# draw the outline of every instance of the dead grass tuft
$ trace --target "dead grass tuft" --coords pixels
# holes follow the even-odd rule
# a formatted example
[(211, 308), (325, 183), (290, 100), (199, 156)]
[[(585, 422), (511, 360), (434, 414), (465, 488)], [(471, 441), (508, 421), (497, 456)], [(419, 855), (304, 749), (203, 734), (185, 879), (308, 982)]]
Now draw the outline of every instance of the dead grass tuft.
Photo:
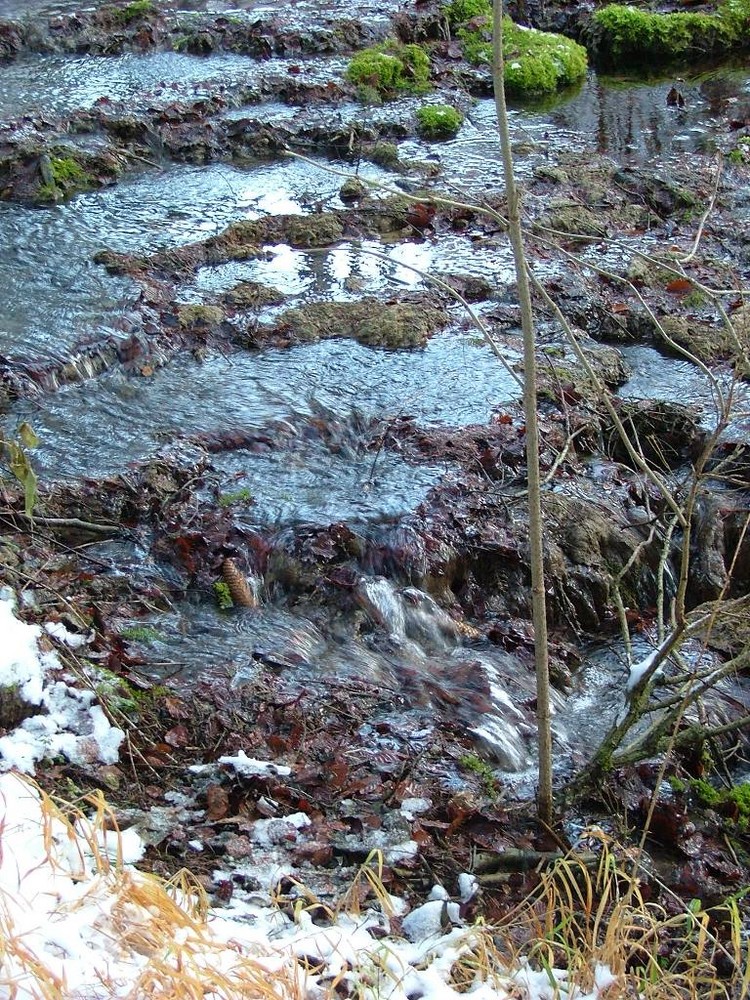
[[(208, 921), (209, 903), (202, 885), (186, 870), (167, 881), (137, 872), (123, 863), (123, 839), (101, 793), (72, 803), (45, 795), (32, 780), (16, 775), (18, 793), (0, 814), (0, 995), (49, 1000), (86, 996), (114, 996), (137, 1000), (297, 1000), (312, 996), (325, 1000), (342, 995), (368, 997), (400, 995), (409, 975), (442, 960), (449, 990), (470, 994), (482, 984), (504, 1000), (527, 1000), (528, 996), (613, 1000), (743, 1000), (750, 992), (750, 961), (740, 905), (736, 899), (705, 911), (695, 902), (671, 914), (643, 897), (638, 879), (638, 852), (628, 853), (600, 834), (596, 852), (565, 857), (540, 876), (539, 886), (498, 925), (451, 929), (420, 945), (418, 961), (410, 966), (393, 933), (354, 952), (332, 933), (328, 941), (332, 954), (342, 947), (337, 963), (312, 957), (301, 962), (286, 950), (229, 939), (231, 924), (219, 932)], [(293, 880), (275, 900), (299, 924), (350, 922), (374, 906), (394, 927), (393, 901), (383, 883), (383, 856), (372, 852), (337, 905), (324, 904), (301, 883)], [(65, 922), (85, 923), (92, 947), (88, 982), (82, 992), (64, 980), (63, 964), (55, 961), (54, 942), (65, 952)], [(9, 852), (14, 825), (25, 832), (29, 829), (29, 870)], [(35, 900), (45, 899), (35, 921)]]

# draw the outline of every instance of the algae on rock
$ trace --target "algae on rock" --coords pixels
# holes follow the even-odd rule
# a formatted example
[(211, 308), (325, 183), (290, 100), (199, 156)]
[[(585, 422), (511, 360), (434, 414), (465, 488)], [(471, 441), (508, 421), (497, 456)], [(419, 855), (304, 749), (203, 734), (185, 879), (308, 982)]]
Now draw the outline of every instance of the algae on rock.
[(280, 317), (276, 329), (289, 334), (296, 340), (310, 342), (328, 338), (341, 337), (355, 339), (368, 346), (390, 348), (410, 348), (424, 346), (431, 334), (448, 323), (449, 317), (443, 309), (419, 303), (400, 302), (394, 303), (383, 303), (372, 297), (366, 297), (354, 302), (317, 302), (288, 310)]

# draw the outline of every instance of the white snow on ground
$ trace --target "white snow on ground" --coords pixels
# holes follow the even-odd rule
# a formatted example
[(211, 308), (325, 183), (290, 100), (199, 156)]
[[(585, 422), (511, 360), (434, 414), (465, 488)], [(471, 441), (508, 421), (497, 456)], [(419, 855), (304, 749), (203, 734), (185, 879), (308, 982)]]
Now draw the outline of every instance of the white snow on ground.
[[(116, 763), (124, 732), (111, 725), (100, 706), (92, 704), (95, 697), (92, 691), (79, 689), (66, 683), (63, 667), (54, 651), (42, 651), (39, 642), (42, 631), (40, 627), (27, 624), (14, 617), (12, 599), (0, 599), (0, 688), (15, 689), (23, 702), (40, 710), (21, 723), (15, 730), (0, 739), (0, 770), (14, 769), (33, 774), (37, 761), (62, 754), (74, 763)], [(69, 633), (52, 628), (51, 632), (65, 639)]]
[[(88, 693), (69, 688), (57, 656), (40, 648), (41, 629), (16, 620), (10, 600), (0, 600), (0, 685), (15, 685), (28, 703), (43, 709), (0, 741), (3, 771), (0, 775), (0, 997), (16, 1000), (94, 1000), (201, 996), (206, 1000), (277, 997), (281, 1000), (318, 1000), (337, 995), (356, 996), (362, 1000), (449, 1000), (469, 996), (474, 1000), (551, 1000), (561, 988), (569, 1000), (597, 1000), (615, 981), (605, 966), (594, 969), (594, 989), (585, 994), (566, 984), (566, 970), (538, 972), (526, 965), (481, 977), (457, 991), (450, 983), (455, 962), (475, 949), (486, 930), (463, 926), (458, 905), (442, 887), (435, 887), (426, 903), (409, 911), (401, 899), (385, 913), (377, 903), (369, 911), (333, 913), (327, 927), (314, 922), (316, 910), (304, 903), (285, 909), (272, 900), (274, 885), (250, 898), (234, 898), (227, 907), (199, 910), (189, 885), (179, 885), (168, 891), (161, 882), (132, 868), (143, 854), (143, 844), (134, 828), (120, 834), (77, 814), (74, 825), (21, 773), (49, 754), (114, 762), (123, 733), (111, 727)], [(265, 764), (239, 755), (228, 763), (254, 772)], [(477, 887), (472, 875), (460, 879), (460, 897), (469, 898)], [(302, 813), (281, 818), (291, 827), (299, 828), (309, 821)], [(233, 874), (219, 871), (218, 883)], [(416, 812), (423, 803), (415, 801), (410, 806)]]

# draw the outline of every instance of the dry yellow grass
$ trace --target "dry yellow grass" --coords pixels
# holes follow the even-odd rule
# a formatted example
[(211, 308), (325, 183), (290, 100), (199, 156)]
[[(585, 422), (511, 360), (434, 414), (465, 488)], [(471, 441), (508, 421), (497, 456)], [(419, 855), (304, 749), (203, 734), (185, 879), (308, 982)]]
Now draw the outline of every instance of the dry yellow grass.
[[(588, 993), (596, 984), (600, 1000), (742, 1000), (750, 993), (750, 960), (739, 904), (733, 900), (708, 912), (693, 905), (672, 916), (642, 897), (637, 878), (637, 858), (600, 836), (597, 867), (571, 855), (542, 874), (540, 884), (498, 927), (479, 924), (451, 934), (450, 946), (456, 956), (450, 975), (451, 988), (462, 994), (484, 984), (500, 998), (526, 998), (521, 971), (546, 974), (554, 997), (566, 998)], [(95, 911), (94, 930), (105, 942), (114, 968), (127, 971), (127, 982), (110, 982), (101, 977), (95, 995), (125, 997), (132, 1000), (301, 1000), (309, 995), (305, 969), (281, 951), (254, 951), (214, 933), (208, 918), (208, 900), (200, 883), (186, 870), (167, 881), (135, 871), (122, 863), (121, 851), (112, 859), (102, 847), (104, 830), (117, 832), (114, 817), (101, 794), (76, 802), (54, 801), (29, 780), (18, 778), (20, 788), (38, 799), (44, 848), (51, 868), (79, 884), (81, 891), (58, 902), (55, 917), (73, 916), (85, 906)], [(14, 925), (14, 899), (0, 893), (0, 995), (12, 998), (20, 991), (39, 1000), (63, 1000), (72, 995), (46, 954), (39, 954), (23, 929)], [(360, 967), (352, 971), (361, 996), (387, 995), (407, 973), (396, 939), (385, 939), (358, 955)], [(391, 915), (391, 899), (382, 882), (382, 858), (376, 852), (367, 860), (335, 908), (326, 907), (330, 917), (358, 914), (365, 900)], [(324, 905), (298, 883), (296, 919), (306, 910)], [(339, 972), (318, 988), (317, 997), (334, 997), (344, 973)], [(19, 870), (19, 896), (27, 874)], [(14, 822), (11, 809), (4, 823)]]

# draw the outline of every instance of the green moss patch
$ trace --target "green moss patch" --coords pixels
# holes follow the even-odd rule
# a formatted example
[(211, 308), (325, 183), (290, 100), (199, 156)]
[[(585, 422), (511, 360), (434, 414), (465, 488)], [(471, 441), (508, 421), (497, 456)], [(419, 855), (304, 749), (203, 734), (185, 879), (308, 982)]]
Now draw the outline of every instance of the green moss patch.
[[(503, 50), (505, 61), (504, 89), (509, 97), (519, 99), (544, 96), (573, 85), (584, 77), (587, 69), (587, 56), (585, 48), (565, 36), (519, 26), (506, 17), (503, 21)], [(490, 64), (492, 60), (492, 37), (491, 6), (488, 0), (456, 0), (446, 8), (450, 23), (457, 26), (457, 36), (461, 40), (467, 60), (476, 64)]]
[(149, 0), (135, 0), (123, 7), (114, 8), (113, 19), (121, 24), (126, 25), (145, 18), (157, 12), (156, 5)]
[(725, 0), (713, 14), (682, 12), (663, 14), (650, 13), (630, 6), (612, 4), (599, 11), (593, 16), (588, 34), (588, 42), (594, 58), (598, 65), (611, 68), (627, 65), (651, 67), (725, 55), (729, 51), (748, 47), (750, 43), (750, 0)]
[(446, 105), (425, 105), (417, 110), (416, 114), (420, 131), (428, 139), (445, 139), (455, 137), (463, 122), (463, 115), (453, 107)]
[(296, 341), (308, 342), (337, 337), (355, 339), (368, 346), (390, 348), (411, 348), (424, 346), (431, 334), (448, 323), (448, 314), (442, 309), (420, 303), (383, 303), (370, 296), (354, 302), (346, 303), (318, 302), (286, 311), (277, 325), (277, 331), (289, 335)]
[(445, 12), (451, 25), (455, 26), (477, 17), (487, 17), (491, 16), (491, 4), (490, 0), (453, 0), (446, 8)]
[(347, 78), (359, 88), (360, 99), (367, 104), (374, 101), (392, 99), (403, 93), (423, 93), (430, 89), (430, 60), (424, 49), (415, 44), (403, 44), (394, 41), (362, 50), (353, 57), (346, 72)]
[(39, 201), (59, 201), (81, 191), (88, 190), (96, 185), (95, 178), (72, 156), (54, 155), (49, 156), (45, 154), (40, 161), (40, 171), (42, 179), (42, 183), (37, 190), (36, 196)]
[(733, 821), (741, 832), (747, 831), (750, 826), (750, 783), (745, 782), (728, 789), (719, 790), (703, 779), (693, 779), (689, 783), (691, 789), (703, 805), (720, 813)]

